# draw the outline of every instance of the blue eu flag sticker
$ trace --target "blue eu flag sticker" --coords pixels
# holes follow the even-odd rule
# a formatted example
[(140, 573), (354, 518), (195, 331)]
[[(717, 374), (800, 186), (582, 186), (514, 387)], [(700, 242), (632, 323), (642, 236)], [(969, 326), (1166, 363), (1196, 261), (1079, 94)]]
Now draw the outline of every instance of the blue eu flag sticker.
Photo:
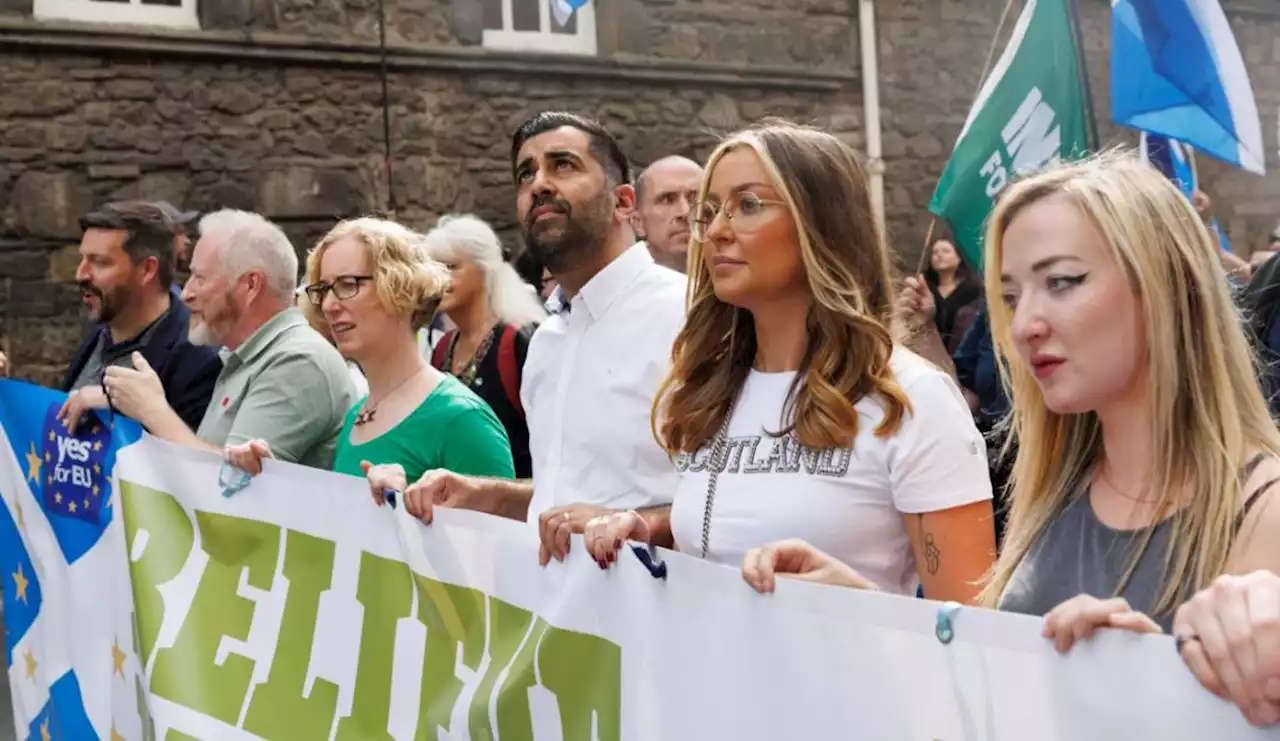
[(94, 414), (90, 413), (83, 418), (74, 435), (57, 416), (60, 405), (50, 404), (46, 412), (41, 440), (45, 472), (43, 484), (43, 500), (46, 511), (58, 515), (79, 519), (96, 526), (102, 524), (102, 512), (110, 494), (106, 462), (108, 454), (111, 450), (111, 430)]
[(112, 518), (110, 481), (117, 451), (141, 438), (141, 428), (136, 422), (117, 416), (105, 418), (95, 411), (87, 412), (74, 434), (56, 417), (67, 398), (67, 394), (17, 381), (0, 378), (0, 427), (25, 476), (22, 483), (41, 506), (66, 562), (72, 565), (98, 542)]

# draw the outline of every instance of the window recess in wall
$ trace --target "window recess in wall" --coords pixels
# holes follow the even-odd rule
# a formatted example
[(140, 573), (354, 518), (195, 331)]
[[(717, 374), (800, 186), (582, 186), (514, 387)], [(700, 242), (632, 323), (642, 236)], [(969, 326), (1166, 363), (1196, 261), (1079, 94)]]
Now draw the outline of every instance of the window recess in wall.
[(35, 18), (47, 20), (68, 20), (104, 24), (150, 25), (183, 28), (199, 28), (197, 9), (197, 0), (33, 0), (33, 14)]
[(594, 0), (590, 0), (575, 9), (573, 0), (483, 0), (484, 22), (482, 45), (487, 48), (516, 51), (594, 55), (597, 51)]

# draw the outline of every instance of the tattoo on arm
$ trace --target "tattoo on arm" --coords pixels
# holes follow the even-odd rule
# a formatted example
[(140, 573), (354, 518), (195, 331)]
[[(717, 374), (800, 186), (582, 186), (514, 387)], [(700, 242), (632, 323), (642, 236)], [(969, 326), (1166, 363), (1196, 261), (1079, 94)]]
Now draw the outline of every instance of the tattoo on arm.
[(922, 514), (919, 519), (919, 532), (920, 546), (925, 558), (925, 565), (927, 573), (931, 576), (936, 576), (940, 567), (940, 551), (934, 540), (933, 534), (925, 529), (924, 522), (924, 517)]

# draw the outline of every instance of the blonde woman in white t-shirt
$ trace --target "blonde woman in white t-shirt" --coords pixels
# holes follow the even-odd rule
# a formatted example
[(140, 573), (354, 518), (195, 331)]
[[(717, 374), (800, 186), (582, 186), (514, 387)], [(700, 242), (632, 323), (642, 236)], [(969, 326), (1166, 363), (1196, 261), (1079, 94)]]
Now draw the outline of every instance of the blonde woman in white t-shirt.
[(832, 135), (786, 123), (769, 123), (731, 136), (711, 156), (692, 221), (689, 317), (675, 344), (672, 370), (655, 403), (654, 431), (683, 474), (666, 521), (629, 511), (591, 520), (584, 534), (588, 550), (604, 568), (626, 540), (649, 541), (738, 567), (749, 550), (780, 539), (801, 538), (836, 556), (871, 585), (892, 593), (913, 594), (919, 583), (930, 598), (971, 602), (995, 556), (991, 493), (984, 443), (954, 380), (892, 340), (894, 296), (888, 252), (872, 216), (865, 169), (857, 155)]

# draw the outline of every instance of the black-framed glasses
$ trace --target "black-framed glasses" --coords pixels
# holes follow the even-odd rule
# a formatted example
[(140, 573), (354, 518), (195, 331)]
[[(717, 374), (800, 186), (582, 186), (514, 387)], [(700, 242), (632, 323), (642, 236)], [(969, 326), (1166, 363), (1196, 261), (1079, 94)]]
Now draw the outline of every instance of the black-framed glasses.
[(320, 282), (306, 286), (305, 291), (312, 305), (317, 308), (321, 307), (327, 294), (331, 291), (338, 300), (348, 300), (356, 296), (365, 282), (372, 281), (375, 277), (368, 275), (345, 275), (336, 277), (332, 282)]
[(750, 192), (734, 193), (723, 205), (712, 201), (704, 201), (695, 205), (690, 216), (691, 236), (697, 242), (706, 242), (709, 229), (717, 217), (722, 213), (731, 223), (731, 228), (737, 232), (748, 233), (762, 226), (769, 207), (787, 205), (783, 201), (764, 199)]

